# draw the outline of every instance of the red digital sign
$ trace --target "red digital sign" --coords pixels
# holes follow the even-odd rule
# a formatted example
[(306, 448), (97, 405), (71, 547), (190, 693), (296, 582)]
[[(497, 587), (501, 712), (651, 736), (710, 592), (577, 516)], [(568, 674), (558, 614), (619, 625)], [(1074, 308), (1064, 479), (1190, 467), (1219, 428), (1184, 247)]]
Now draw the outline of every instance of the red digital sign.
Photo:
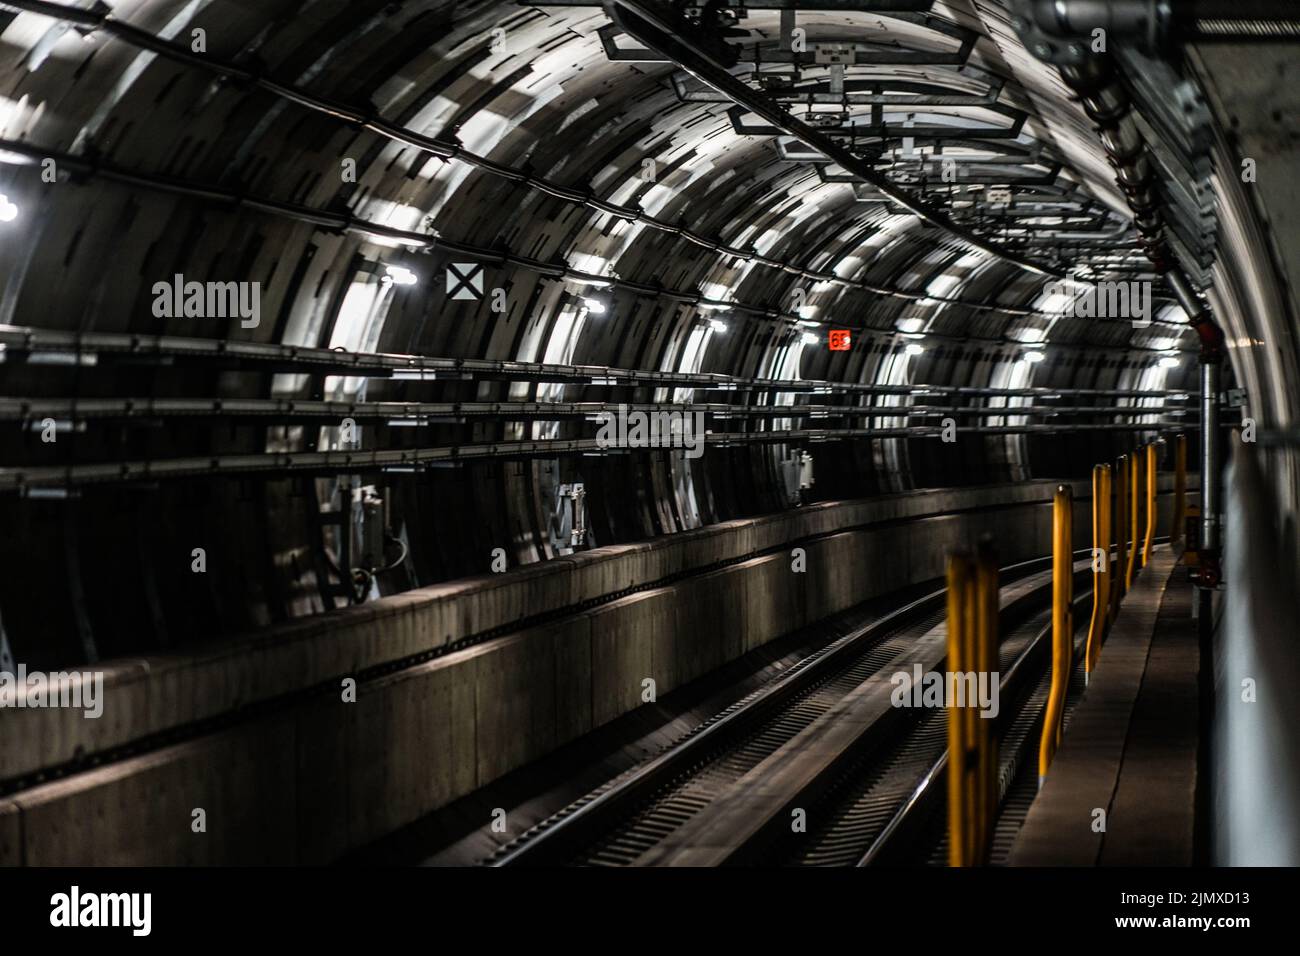
[(828, 346), (831, 351), (846, 351), (850, 349), (851, 343), (851, 334), (849, 330), (830, 330), (828, 338)]

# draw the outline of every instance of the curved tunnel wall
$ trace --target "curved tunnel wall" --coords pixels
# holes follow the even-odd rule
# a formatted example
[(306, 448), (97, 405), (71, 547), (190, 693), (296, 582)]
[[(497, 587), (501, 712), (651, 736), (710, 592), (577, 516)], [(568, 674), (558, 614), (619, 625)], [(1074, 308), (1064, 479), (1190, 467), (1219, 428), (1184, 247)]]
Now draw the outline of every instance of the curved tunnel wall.
[[(151, 54), (99, 32), (53, 35), (47, 17), (0, 12), (5, 139), (161, 179), (318, 208), (441, 238), (421, 251), (213, 201), (65, 170), (45, 184), (38, 166), (0, 165), (0, 184), (23, 213), (0, 244), (0, 322), (68, 331), (182, 335), (442, 356), (821, 379), (830, 381), (1097, 388), (1191, 387), (1190, 361), (1153, 385), (1156, 360), (1180, 341), (1173, 324), (1136, 332), (1121, 323), (1058, 322), (1052, 313), (1023, 315), (1043, 301), (1043, 281), (999, 260), (967, 256), (940, 232), (912, 226), (776, 155), (771, 138), (733, 134), (723, 105), (679, 101), (666, 64), (609, 62), (595, 31), (607, 21), (599, 10), (433, 2), (141, 2), (116, 5), (120, 18), (181, 43), (202, 27), (209, 56), (374, 112), (403, 127), (459, 143), (498, 165), (647, 212), (795, 267), (904, 291), (901, 297), (807, 277), (701, 247), (681, 235), (622, 220), (455, 159), (449, 161), (203, 69)], [(323, 610), (319, 509), (330, 500), (331, 481), (198, 479), (92, 490), (67, 501), (4, 500), (0, 618), (17, 657), (44, 665), (172, 647)], [(482, 572), (500, 547), (513, 565), (553, 557), (546, 510), (560, 479), (585, 483), (591, 536), (598, 545), (625, 542), (791, 506), (778, 463), (790, 450), (778, 445), (717, 449), (689, 465), (670, 453), (468, 465), (380, 482), (391, 524), (405, 532), (410, 561), (379, 583), (383, 593)], [(814, 501), (853, 498), (890, 491), (1080, 475), (1135, 439), (1100, 434), (972, 439), (949, 447), (924, 438), (817, 444)], [(314, 387), (356, 396), (355, 382), (144, 363), (128, 375), (80, 365), (4, 368), (7, 395), (310, 397)], [(94, 428), (43, 446), (32, 432), (4, 436), (5, 456), (46, 465), (136, 456), (302, 450), (335, 440), (335, 428), (199, 425), (177, 429)], [(392, 382), (369, 379), (364, 395), (371, 400), (663, 400), (668, 389), (480, 382)], [(153, 286), (177, 274), (201, 281), (260, 281), (262, 319), (256, 328), (155, 315)], [(487, 286), (504, 290), (507, 310), (447, 299), (443, 271), (467, 250), (560, 266), (559, 275), (505, 260), (487, 266)], [(1060, 96), (1059, 81), (1009, 64), (988, 36), (975, 51), (983, 69), (1006, 74), (1009, 98), (1027, 105)], [(428, 437), (445, 444), (535, 436), (544, 425), (487, 423), (434, 425)], [(804, 345), (802, 316), (856, 332), (851, 353)], [(1087, 135), (1083, 115), (1059, 102), (1034, 136)], [(707, 331), (710, 314), (690, 300), (701, 295), (753, 307), (729, 313), (726, 331)], [(927, 351), (910, 357), (896, 322), (923, 316)], [(401, 447), (415, 436), (365, 427), (363, 443)], [(1020, 355), (1050, 329), (1048, 359), (1028, 369)], [(946, 294), (965, 304), (916, 300), (951, 275)], [(415, 286), (383, 281), (389, 265), (415, 273)], [(574, 272), (615, 280), (607, 290), (573, 281)], [(192, 548), (206, 549), (207, 573), (191, 573)], [(582, 299), (600, 296), (607, 311), (583, 314)], [(655, 161), (655, 182), (640, 180), (644, 159)], [(577, 434), (589, 426), (559, 423), (555, 435)], [(821, 29), (844, 29), (845, 17), (827, 17)], [(355, 183), (341, 175), (344, 160), (355, 160)]]

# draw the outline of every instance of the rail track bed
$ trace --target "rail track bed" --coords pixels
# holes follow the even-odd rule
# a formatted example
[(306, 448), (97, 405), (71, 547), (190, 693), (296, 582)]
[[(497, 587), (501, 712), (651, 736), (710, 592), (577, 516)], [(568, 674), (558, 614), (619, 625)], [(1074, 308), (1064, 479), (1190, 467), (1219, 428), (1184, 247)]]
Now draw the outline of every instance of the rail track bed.
[[(487, 861), (492, 865), (701, 866), (737, 864), (852, 865), (893, 862), (922, 862), (942, 852), (942, 784), (947, 739), (944, 709), (897, 707), (890, 701), (897, 672), (941, 671), (946, 654), (945, 591), (937, 590), (827, 645), (699, 726), (654, 757), (624, 773), (532, 828)], [(1046, 689), (1051, 575), (1040, 560), (1002, 569), (1000, 596), (1000, 714), (995, 718), (1001, 742), (1001, 794), (1022, 799), (1024, 767), (1032, 767)], [(1086, 562), (1075, 563), (1076, 582), (1089, 581)]]

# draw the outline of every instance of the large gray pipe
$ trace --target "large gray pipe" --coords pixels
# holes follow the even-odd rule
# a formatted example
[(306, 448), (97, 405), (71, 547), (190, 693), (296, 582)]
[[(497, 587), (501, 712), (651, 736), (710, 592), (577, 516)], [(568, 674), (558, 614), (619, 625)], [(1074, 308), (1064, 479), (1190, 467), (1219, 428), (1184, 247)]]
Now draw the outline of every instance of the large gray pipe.
[(1217, 554), (1220, 548), (1220, 483), (1218, 479), (1220, 467), (1220, 453), (1222, 442), (1219, 432), (1219, 407), (1218, 398), (1221, 364), (1217, 362), (1201, 362), (1201, 470), (1200, 493), (1201, 515), (1201, 550)]

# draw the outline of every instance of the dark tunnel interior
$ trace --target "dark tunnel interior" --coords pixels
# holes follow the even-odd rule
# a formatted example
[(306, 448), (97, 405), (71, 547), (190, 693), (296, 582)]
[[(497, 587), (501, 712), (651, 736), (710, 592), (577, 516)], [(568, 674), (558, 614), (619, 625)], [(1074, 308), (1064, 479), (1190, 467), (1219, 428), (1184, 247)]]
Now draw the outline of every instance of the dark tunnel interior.
[[(1002, 754), (1028, 752), (1045, 722), (1087, 727), (1095, 629), (1121, 626), (1093, 576), (1129, 520), (1130, 600), (1190, 634), (1188, 675), (1198, 862), (1300, 862), (1300, 774), (1288, 680), (1300, 661), (1280, 622), (1294, 620), (1300, 500), (1300, 181), (1297, 6), (1278, 0), (706, 0), (0, 0), (0, 671), (107, 673), (106, 720), (85, 732), (14, 722), (14, 760), (0, 759), (0, 864), (5, 863), (5, 800), (24, 821), (14, 858), (30, 863), (427, 861), (466, 863), (509, 844), (499, 832), (459, 824), (508, 794), (558, 792), (597, 762), (704, 721), (876, 614), (957, 582), (948, 555), (988, 535), (1002, 557), (1004, 678), (1021, 618), (1054, 628), (1048, 605), (1022, 610), (1015, 574), (1070, 578), (1084, 670), (1020, 689), (1002, 734)], [(293, 725), (297, 802), (273, 828), (298, 834), (292, 850), (191, 850), (178, 837), (119, 840), (102, 854), (41, 843), (37, 811), (49, 787), (231, 734), (280, 741), (269, 713)], [(364, 745), (302, 721), (342, 679), (372, 695), (478, 667), (418, 696), (418, 717), (389, 702), (372, 772), (351, 767)], [(1255, 761), (1234, 777), (1270, 794), (1275, 841), (1235, 833), (1240, 806), (1213, 789), (1231, 761), (1210, 765), (1198, 739)], [(1239, 662), (1277, 692), (1241, 726), (1214, 693), (1236, 693)], [(341, 817), (304, 802), (312, 760), (324, 776), (361, 780)], [(498, 647), (546, 645), (573, 619), (591, 651), (547, 650), (487, 673)], [(596, 644), (662, 596), (664, 611), (603, 658)], [(867, 529), (873, 536), (830, 568), (816, 550)], [(805, 585), (752, 568), (801, 562), (817, 566)], [(415, 752), (437, 765), (408, 786), (393, 767)], [(463, 780), (456, 720), (466, 708), (476, 716)], [(1141, 689), (1177, 684), (1144, 649)], [(557, 683), (536, 712), (521, 704), (538, 672)], [(777, 861), (767, 836), (737, 855), (732, 862)], [(1053, 514), (1074, 528), (1073, 560), (1054, 543)], [(209, 770), (189, 770), (156, 791), (188, 793)], [(564, 689), (570, 652), (583, 658), (583, 690)], [(644, 653), (602, 691), (599, 668)], [(1052, 511), (1056, 487), (1073, 488), (1073, 517)], [(678, 857), (660, 846), (639, 851), (646, 866)], [(1160, 648), (1160, 624), (1134, 638)]]

